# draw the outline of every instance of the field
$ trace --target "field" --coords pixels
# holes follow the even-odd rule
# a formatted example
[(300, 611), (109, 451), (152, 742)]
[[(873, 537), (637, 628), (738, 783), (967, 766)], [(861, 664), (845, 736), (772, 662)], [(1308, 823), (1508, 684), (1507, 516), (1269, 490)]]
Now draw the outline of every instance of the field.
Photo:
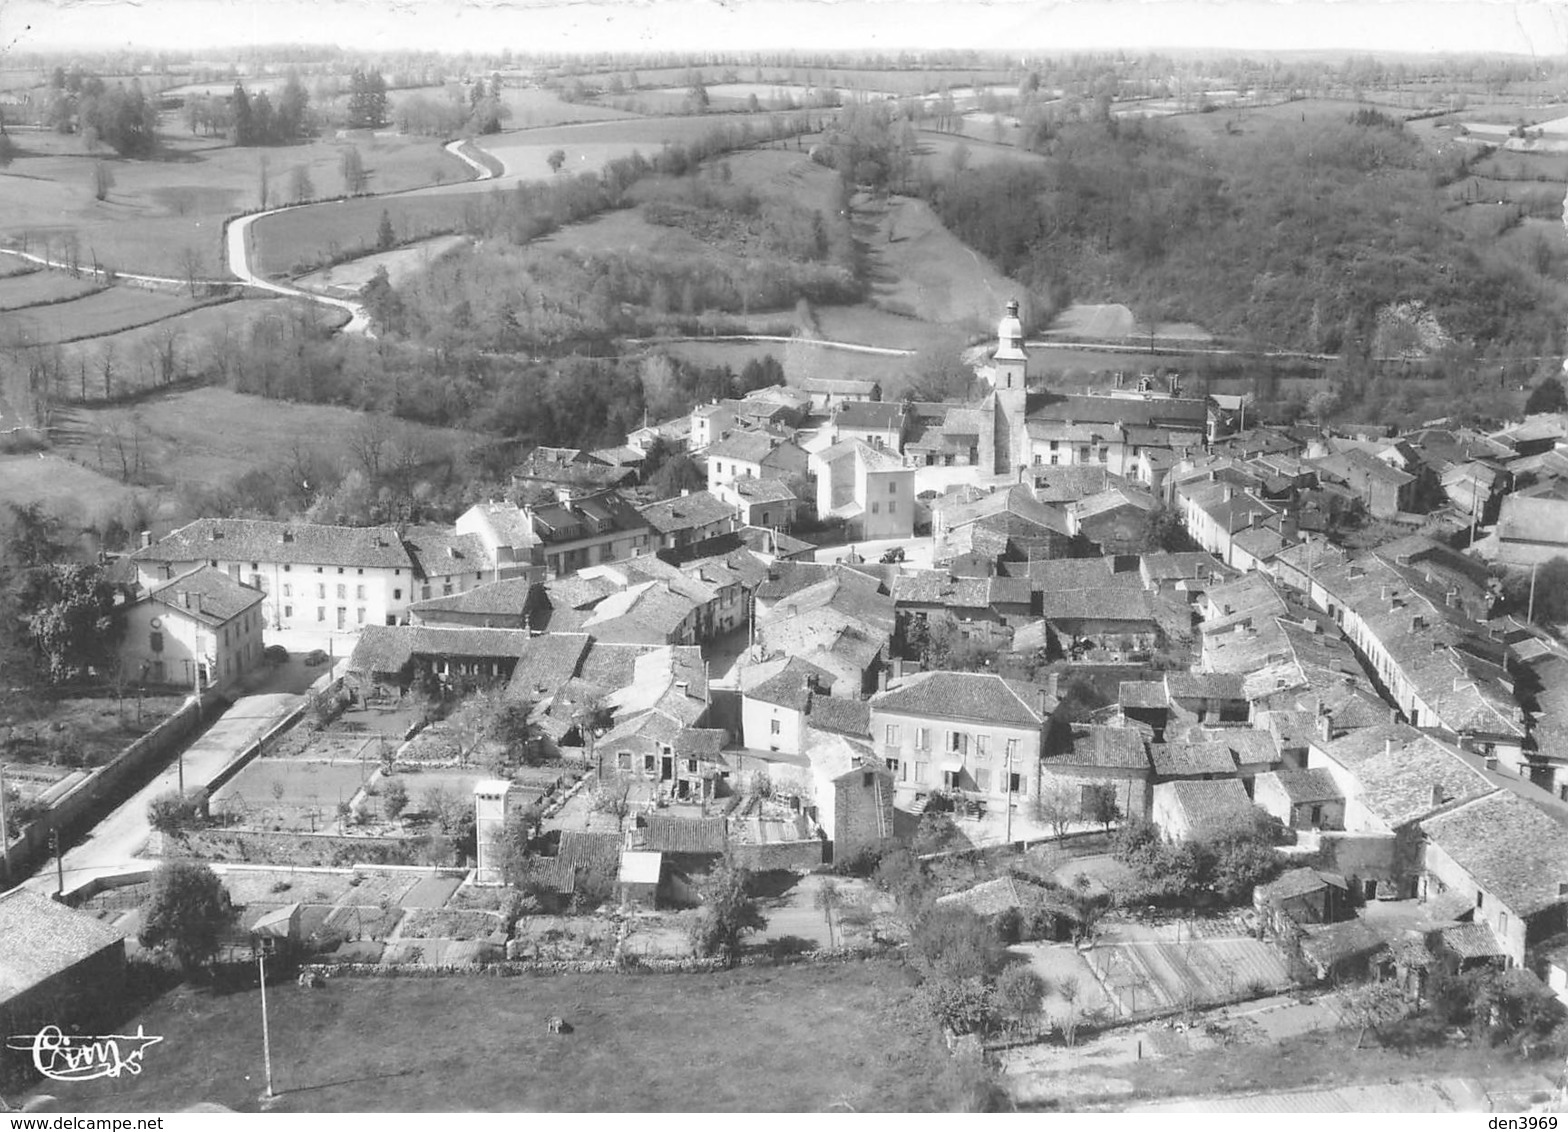
[(853, 378), (879, 381), (886, 387), (905, 378), (911, 367), (910, 358), (859, 354), (813, 346), (803, 342), (782, 343), (772, 342), (676, 342), (659, 345), (660, 351), (697, 365), (710, 366), (727, 365), (737, 372), (750, 360), (766, 355), (776, 358), (784, 368), (788, 381), (795, 385), (808, 378)]
[[(84, 295), (99, 289), (102, 285), (91, 280), (75, 277), (64, 271), (37, 270), (27, 273), (0, 277), (0, 313), (39, 304), (47, 304)], [(12, 262), (18, 262), (15, 257), (6, 256), (0, 258)]]
[(304, 167), (319, 197), (342, 192), (341, 157), (350, 142), (360, 150), (371, 192), (386, 192), (446, 181), (467, 180), (472, 171), (430, 139), (354, 135), (290, 146), (239, 149), (214, 139), (192, 138), (165, 122), (165, 155), (152, 161), (104, 160), (115, 181), (104, 201), (94, 199), (91, 157), (49, 151), (60, 134), (17, 135), (22, 154), (0, 175), (0, 243), (59, 257), (73, 239), (81, 258), (125, 271), (183, 277), (187, 253), (196, 255), (200, 274), (213, 278), (226, 277), (220, 244), (224, 219), (259, 206), (263, 160), (266, 164), (269, 203), (287, 203), (294, 168)]
[(132, 495), (131, 489), (116, 481), (57, 455), (36, 453), (17, 455), (0, 455), (0, 502), (22, 504), (37, 502), (56, 515), (72, 513), (85, 520), (92, 517), (80, 509), (90, 502), (111, 512)]
[(512, 112), (507, 124), (513, 129), (523, 129), (579, 122), (615, 120), (631, 116), (623, 111), (589, 102), (568, 103), (560, 100), (553, 92), (537, 88), (503, 87), (502, 101)]
[(378, 269), (385, 268), (390, 283), (395, 287), (410, 276), (419, 272), (445, 252), (466, 242), (466, 237), (453, 235), (436, 237), (390, 251), (376, 253), (320, 270), (298, 278), (294, 282), (303, 289), (351, 297), (359, 292), (374, 276)]
[(1045, 163), (1045, 156), (1007, 144), (998, 144), (993, 140), (922, 130), (920, 134), (920, 154), (916, 163), (927, 163), (934, 172), (943, 172), (951, 168), (955, 160), (954, 153), (962, 145), (964, 168), (980, 168), (1000, 162)]
[(275, 760), (263, 757), (252, 762), (212, 796), (212, 810), (236, 816), (243, 825), (267, 828), (280, 827), (299, 830), (324, 830), (336, 824), (336, 805), (352, 800), (376, 764), (336, 763), (301, 760)]
[[(306, 993), (281, 985), (268, 995), (277, 1111), (866, 1111), (929, 1110), (947, 1108), (951, 1061), (935, 1042), (893, 963), (744, 969), (713, 975), (573, 975), (516, 979), (335, 980), (325, 991)], [(174, 1110), (203, 1101), (255, 1112), (263, 1084), (258, 995), (253, 991), (222, 994), (182, 986), (126, 1024), (166, 1038), (148, 1052), (143, 1074), (50, 1088), (74, 1111)], [(545, 1020), (560, 1015), (573, 1026), (572, 1034), (548, 1035)]]
[[(152, 397), (138, 405), (133, 418), (140, 423), (144, 462), (158, 480), (214, 483), (257, 467), (271, 466), (296, 443), (331, 459), (346, 453), (345, 438), (364, 426), (370, 415), (346, 409), (278, 401), (211, 387)], [(85, 409), (78, 411), (82, 432), (71, 450), (85, 460), (96, 460), (96, 437), (113, 424), (126, 422), (128, 410)], [(392, 422), (393, 431), (407, 429), (439, 446), (466, 445), (473, 437), (463, 432)]]
[(281, 277), (300, 275), (330, 256), (361, 257), (375, 252), (380, 219), (385, 212), (401, 240), (417, 240), (449, 233), (462, 227), (464, 202), (480, 192), (499, 191), (494, 182), (481, 182), (465, 188), (465, 195), (404, 194), (387, 198), (367, 197), (302, 208), (258, 219), (250, 228), (252, 270), (262, 276)]
[[(1122, 304), (1074, 304), (1059, 315), (1046, 332), (1049, 335), (1071, 340), (1083, 339), (1124, 340), (1147, 334), (1147, 327), (1137, 323), (1131, 310)], [(1180, 338), (1199, 342), (1212, 340), (1210, 336), (1199, 327), (1183, 323), (1158, 323), (1155, 337), (1166, 340)]]
[(61, 343), (115, 333), (160, 321), (193, 309), (200, 304), (185, 295), (156, 292), (128, 285), (119, 285), (90, 293), (73, 300), (17, 310), (0, 312), (0, 341), (12, 344), (40, 344)]

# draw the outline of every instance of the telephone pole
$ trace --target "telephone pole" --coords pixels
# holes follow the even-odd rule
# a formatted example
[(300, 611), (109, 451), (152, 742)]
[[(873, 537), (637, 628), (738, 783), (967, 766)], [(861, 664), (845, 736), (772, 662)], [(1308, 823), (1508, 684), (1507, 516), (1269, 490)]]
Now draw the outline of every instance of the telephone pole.
[(274, 1097), (272, 1064), (270, 1054), (270, 1036), (267, 1009), (264, 959), (265, 951), (264, 947), (258, 944), (257, 954), (260, 983), (262, 1020), (264, 1047), (264, 1062), (266, 1078), (266, 1088), (263, 1099), (270, 1100)]

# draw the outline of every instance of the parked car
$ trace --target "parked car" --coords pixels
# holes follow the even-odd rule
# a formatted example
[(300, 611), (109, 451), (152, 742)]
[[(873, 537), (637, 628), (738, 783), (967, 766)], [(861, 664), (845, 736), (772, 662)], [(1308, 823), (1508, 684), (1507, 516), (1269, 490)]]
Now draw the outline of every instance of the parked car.
[(326, 663), (328, 658), (326, 652), (320, 649), (316, 649), (307, 654), (304, 660), (305, 665), (309, 667), (315, 667)]
[(905, 551), (903, 547), (895, 546), (885, 551), (881, 557), (881, 562), (885, 564), (902, 563), (905, 559)]
[(274, 665), (286, 664), (289, 659), (289, 654), (286, 648), (280, 645), (271, 645), (264, 649), (263, 658), (266, 663)]

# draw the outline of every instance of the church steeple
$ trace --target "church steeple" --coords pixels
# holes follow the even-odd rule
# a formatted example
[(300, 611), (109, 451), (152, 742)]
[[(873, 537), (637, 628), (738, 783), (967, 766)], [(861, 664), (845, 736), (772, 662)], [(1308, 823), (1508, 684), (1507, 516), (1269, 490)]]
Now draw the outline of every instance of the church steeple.
[(1019, 474), (1020, 467), (1028, 462), (1028, 441), (1026, 429), (1027, 397), (1027, 356), (1017, 300), (1010, 300), (998, 325), (998, 344), (992, 356), (993, 370), (993, 392), (989, 400), (993, 408), (992, 433), (989, 453), (992, 473), (1010, 479)]
[(1026, 387), (1027, 354), (1025, 349), (1023, 328), (1019, 315), (1019, 303), (1015, 298), (1006, 303), (1006, 312), (998, 325), (998, 345), (992, 356), (995, 367), (994, 387), (998, 390), (1014, 388), (1021, 390)]

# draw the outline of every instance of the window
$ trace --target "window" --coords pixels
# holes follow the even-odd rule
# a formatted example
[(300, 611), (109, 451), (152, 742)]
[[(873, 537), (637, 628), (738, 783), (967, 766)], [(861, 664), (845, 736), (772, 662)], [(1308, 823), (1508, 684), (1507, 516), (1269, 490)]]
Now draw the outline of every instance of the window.
[(991, 773), (988, 768), (978, 768), (973, 772), (977, 790), (984, 792), (990, 792), (990, 777)]
[(917, 749), (929, 749), (929, 728), (922, 727), (917, 729), (916, 734), (916, 742), (915, 744)]
[(225, 626), (223, 630), (223, 643), (226, 648), (230, 642), (230, 631), (228, 626)]
[(927, 779), (928, 764), (924, 762), (915, 762), (914, 782), (919, 783), (925, 783)]
[(897, 776), (900, 769), (900, 760), (896, 758), (888, 758), (884, 760), (891, 773)]
[(443, 584), (442, 588), (443, 596), (451, 596), (453, 592), (452, 579), (448, 576), (443, 578)]
[(164, 640), (162, 632), (158, 631), (152, 631), (149, 636), (149, 646), (151, 651), (155, 653), (162, 653), (164, 646)]
[(890, 515), (896, 513), (897, 504), (896, 501), (889, 501), (888, 506), (888, 512)]
[(292, 597), (292, 587), (288, 584), (284, 584), (282, 587), (282, 596), (287, 597)]
[(318, 565), (315, 569), (316, 573), (320, 574), (324, 572), (324, 568)]
[(1080, 446), (1078, 454), (1078, 461), (1086, 463), (1090, 461), (1090, 448), (1087, 446)]
[(897, 494), (897, 488), (898, 486), (897, 481), (889, 481), (888, 492), (890, 495)]
[(1040, 452), (1033, 453), (1033, 464), (1040, 465), (1043, 463), (1043, 456)]
[(770, 720), (770, 734), (776, 735), (781, 733), (781, 724), (779, 719), (775, 718)]
[(652, 754), (645, 754), (643, 760), (643, 768), (645, 772), (652, 773), (656, 770), (656, 757)]
[(253, 572), (259, 570), (259, 563), (255, 562), (252, 562), (250, 568)]
[(318, 606), (317, 617), (318, 622), (324, 622), (326, 619), (326, 611), (325, 607)]
[(1506, 912), (1500, 910), (1497, 915), (1497, 932), (1500, 937), (1506, 937), (1508, 929), (1508, 916)]
[(286, 563), (283, 567), (283, 572), (291, 572), (291, 565)]
[(1027, 784), (1027, 780), (1021, 775), (1016, 773), (1009, 776), (1009, 792), (1024, 795), (1028, 795)]
[(284, 610), (284, 616), (287, 618), (292, 618), (293, 614), (292, 605), (285, 605)]
[(357, 568), (356, 573), (361, 576), (365, 573), (363, 568)]
[(340, 566), (337, 569), (338, 574), (341, 575), (345, 573), (345, 568)]
[(1017, 748), (1018, 740), (1015, 738), (1009, 738), (1006, 742), (1006, 757), (1011, 760), (1017, 757)]
[(622, 751), (617, 754), (617, 769), (629, 772), (632, 768), (632, 757), (630, 752), (626, 751)]
[(949, 743), (948, 748), (950, 752), (963, 754), (968, 752), (970, 736), (966, 733), (955, 731), (949, 733)]
[(862, 781), (863, 788), (869, 789), (874, 785), (875, 776), (873, 772), (863, 772)]
[(393, 589), (393, 596), (394, 600), (402, 600), (402, 589)]
[(326, 596), (326, 586), (323, 584), (318, 584), (318, 599), (324, 599)]
[(989, 758), (989, 735), (981, 734), (975, 737), (975, 744), (977, 756), (981, 758)]
[(880, 503), (876, 501), (873, 501), (871, 506), (872, 514), (880, 514)]
[(357, 623), (361, 625), (365, 624), (366, 610), (362, 606), (356, 609), (356, 615)]
[(339, 584), (336, 588), (336, 595), (339, 600), (346, 600), (347, 592), (347, 586)]
[(885, 741), (888, 746), (897, 746), (900, 741), (900, 729), (898, 724), (887, 724), (885, 730)]
[(421, 596), (422, 600), (429, 600), (431, 596), (431, 588), (428, 584), (421, 586)]
[(365, 601), (365, 588), (362, 584), (356, 586), (356, 599), (360, 601)]

